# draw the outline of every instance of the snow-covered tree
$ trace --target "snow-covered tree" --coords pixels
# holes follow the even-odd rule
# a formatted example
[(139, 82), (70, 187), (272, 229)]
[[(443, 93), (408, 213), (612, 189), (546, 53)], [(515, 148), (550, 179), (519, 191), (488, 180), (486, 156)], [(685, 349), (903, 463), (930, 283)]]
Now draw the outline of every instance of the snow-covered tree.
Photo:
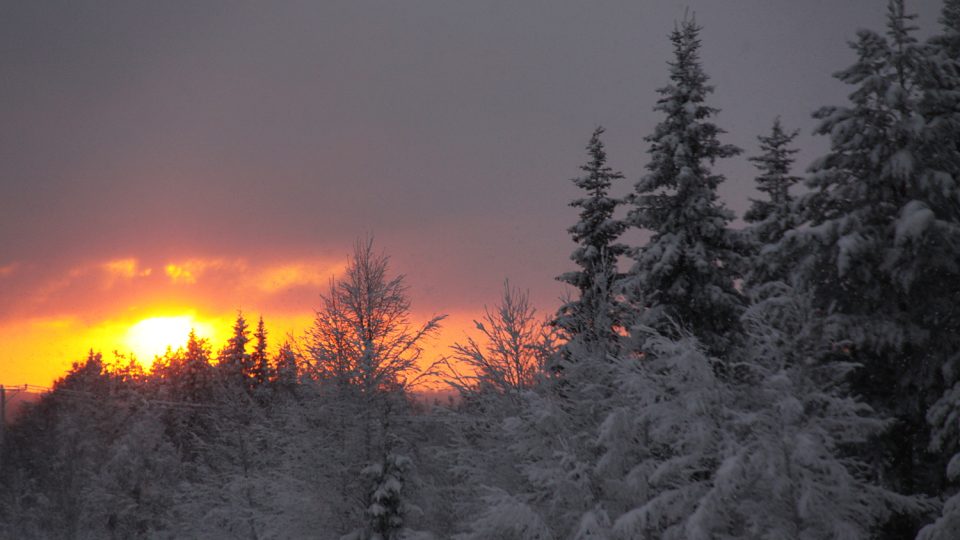
[(622, 201), (610, 195), (610, 188), (625, 177), (608, 166), (606, 152), (601, 137), (605, 130), (599, 126), (593, 133), (587, 146), (589, 160), (581, 169), (584, 174), (572, 180), (575, 185), (585, 192), (584, 196), (573, 201), (569, 205), (580, 209), (579, 221), (568, 230), (577, 246), (570, 257), (580, 269), (562, 274), (558, 279), (576, 288), (578, 297), (567, 302), (558, 312), (557, 323), (568, 335), (578, 335), (580, 339), (607, 343), (612, 346), (616, 339), (613, 328), (608, 328), (600, 335), (596, 334), (600, 330), (594, 321), (601, 317), (611, 325), (623, 325), (619, 312), (601, 314), (597, 311), (602, 306), (616, 307), (611, 297), (597, 297), (598, 292), (603, 291), (610, 295), (619, 276), (617, 268), (618, 258), (627, 253), (627, 246), (616, 241), (627, 227), (624, 221), (614, 218), (614, 213)]
[(147, 403), (142, 395), (131, 393), (132, 388), (125, 388), (126, 396), (117, 396), (123, 401), (114, 410), (118, 424), (115, 437), (103, 456), (103, 460), (85, 495), (90, 504), (90, 510), (84, 522), (92, 537), (131, 538), (161, 537), (171, 531), (174, 520), (175, 495), (181, 476), (181, 460), (163, 424), (160, 408)]
[(324, 295), (313, 326), (305, 338), (307, 376), (316, 390), (310, 406), (323, 411), (327, 441), (324, 447), (324, 469), (331, 487), (341, 499), (340, 506), (345, 510), (338, 518), (338, 526), (353, 529), (362, 519), (363, 486), (360, 471), (388, 450), (388, 441), (409, 428), (409, 400), (406, 392), (426, 371), (420, 364), (425, 339), (435, 333), (443, 316), (437, 316), (416, 327), (410, 320), (410, 302), (403, 276), (389, 277), (388, 257), (374, 252), (372, 240), (357, 241), (344, 275), (331, 283), (329, 292)]
[[(788, 232), (776, 249), (795, 269), (796, 284), (812, 293), (815, 306), (825, 314), (823, 337), (833, 358), (863, 366), (852, 374), (853, 391), (882, 413), (897, 418), (874, 461), (885, 465), (887, 478), (896, 489), (906, 493), (939, 489), (943, 458), (926, 453), (927, 435), (924, 420), (928, 406), (944, 391), (944, 366), (957, 354), (958, 317), (956, 281), (960, 279), (957, 207), (960, 195), (957, 185), (956, 145), (942, 145), (956, 129), (958, 113), (923, 104), (932, 102), (922, 49), (913, 36), (913, 16), (906, 13), (902, 0), (890, 0), (886, 36), (861, 29), (854, 46), (859, 59), (836, 77), (855, 87), (848, 106), (824, 107), (814, 115), (821, 121), (816, 132), (831, 137), (831, 151), (812, 166), (807, 183), (811, 191), (800, 200), (802, 226)], [(953, 72), (956, 59), (942, 59), (942, 69)], [(941, 82), (953, 88), (945, 94), (956, 93), (955, 79)]]
[(210, 363), (211, 354), (209, 344), (207, 340), (196, 335), (195, 331), (191, 330), (185, 347), (169, 353), (155, 360), (151, 367), (151, 375), (158, 380), (158, 386), (162, 387), (162, 397), (199, 403), (210, 401), (213, 397), (214, 377), (213, 367)]
[(766, 200), (751, 200), (751, 206), (745, 214), (743, 219), (751, 225), (745, 231), (746, 241), (751, 251), (747, 269), (744, 273), (745, 287), (749, 288), (776, 279), (786, 281), (786, 275), (777, 275), (769, 273), (766, 268), (780, 266), (765, 262), (763, 257), (769, 257), (770, 253), (764, 247), (778, 243), (785, 233), (796, 226), (796, 220), (793, 205), (794, 198), (790, 193), (790, 188), (802, 178), (791, 175), (791, 168), (794, 161), (793, 156), (798, 150), (790, 146), (799, 131), (785, 132), (779, 117), (774, 120), (770, 135), (758, 137), (762, 154), (749, 158), (762, 173), (756, 178), (757, 189), (766, 195)]
[(252, 371), (252, 364), (251, 355), (247, 352), (246, 347), (250, 340), (248, 325), (242, 313), (238, 313), (233, 328), (233, 334), (228, 340), (227, 345), (219, 352), (217, 366), (221, 375), (227, 383), (237, 388), (247, 389)]
[[(619, 476), (620, 471), (606, 470), (598, 475), (592, 468), (599, 449), (595, 432), (608, 413), (619, 402), (615, 388), (614, 359), (607, 345), (574, 337), (564, 347), (563, 369), (554, 373), (548, 372), (526, 391), (512, 394), (509, 406), (467, 399), (461, 407), (454, 433), (459, 438), (458, 470), (472, 487), (461, 512), (471, 518), (466, 521), (464, 538), (592, 538), (610, 525), (604, 505), (610, 503), (606, 482), (611, 476)], [(611, 306), (600, 304), (599, 314), (609, 314)], [(601, 319), (580, 324), (607, 324)]]
[(707, 492), (702, 496), (686, 523), (686, 538), (875, 538), (876, 528), (895, 512), (912, 513), (930, 508), (919, 500), (895, 494), (872, 481), (869, 464), (846, 449), (865, 444), (887, 424), (867, 405), (848, 395), (843, 385), (838, 384), (854, 366), (847, 363), (823, 361), (818, 335), (822, 322), (806, 299), (779, 283), (777, 294), (771, 292), (747, 310), (743, 321), (748, 338), (736, 352), (737, 361), (730, 364), (738, 374), (734, 382), (724, 431), (728, 440)]
[(365, 528), (349, 537), (358, 540), (401, 540), (407, 537), (406, 518), (411, 509), (405, 491), (406, 475), (412, 465), (411, 460), (405, 456), (390, 452), (379, 462), (366, 467), (363, 472), (370, 484), (365, 512), (367, 523)]
[[(730, 386), (716, 375), (716, 360), (707, 356), (695, 338), (687, 336), (677, 340), (652, 333), (647, 340), (647, 352), (642, 362), (628, 361), (620, 364), (618, 392), (634, 398), (636, 405), (609, 417), (601, 433), (607, 460), (623, 459), (623, 435), (632, 436), (640, 448), (626, 468), (625, 483), (618, 489), (637, 494), (632, 506), (613, 518), (613, 537), (620, 539), (685, 539), (696, 533), (695, 513), (702, 500), (710, 491), (717, 468), (728, 448), (727, 415), (732, 398)], [(624, 430), (624, 435), (613, 433), (613, 429)]]
[[(931, 447), (936, 452), (955, 450), (960, 442), (960, 383), (952, 387), (928, 412), (928, 420), (933, 428)], [(960, 537), (960, 492), (953, 492), (944, 502), (941, 514), (936, 520), (923, 528), (917, 537), (918, 540), (949, 540)], [(953, 454), (946, 467), (947, 478), (954, 483), (960, 482), (960, 451)]]
[(654, 108), (666, 116), (646, 139), (650, 144), (648, 172), (635, 186), (634, 206), (628, 216), (631, 225), (651, 231), (652, 235), (647, 245), (637, 250), (628, 284), (628, 292), (636, 303), (644, 306), (641, 322), (664, 333), (675, 334), (678, 326), (697, 335), (711, 351), (723, 351), (729, 342), (728, 333), (737, 327), (743, 301), (734, 286), (738, 257), (731, 232), (727, 227), (734, 215), (718, 201), (717, 188), (724, 178), (710, 169), (716, 160), (740, 154), (740, 148), (719, 142), (718, 136), (725, 132), (710, 120), (719, 110), (704, 103), (712, 89), (700, 64), (700, 27), (693, 19), (684, 19), (671, 34), (675, 58), (670, 64), (670, 84), (658, 90), (661, 96)]
[(227, 383), (217, 395), (215, 406), (205, 407), (199, 411), (203, 419), (203, 432), (196, 437), (196, 453), (184, 467), (184, 477), (177, 487), (177, 523), (173, 530), (178, 537), (228, 538), (246, 538), (255, 539), (263, 537), (271, 516), (278, 511), (273, 505), (275, 491), (284, 487), (275, 485), (277, 460), (273, 452), (273, 444), (278, 436), (265, 421), (265, 412), (245, 390)]
[(300, 377), (297, 357), (290, 342), (285, 342), (280, 348), (274, 360), (273, 381), (274, 387), (278, 390), (293, 392), (299, 382)]

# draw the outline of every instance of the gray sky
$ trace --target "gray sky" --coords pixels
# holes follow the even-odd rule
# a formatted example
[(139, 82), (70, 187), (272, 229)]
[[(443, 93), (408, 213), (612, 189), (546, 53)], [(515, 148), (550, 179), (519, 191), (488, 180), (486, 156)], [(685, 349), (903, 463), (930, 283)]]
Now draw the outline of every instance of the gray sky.
[[(660, 118), (652, 111), (657, 89), (667, 81), (668, 33), (688, 6), (703, 27), (703, 64), (717, 90), (710, 102), (723, 110), (715, 121), (729, 132), (725, 140), (756, 154), (755, 138), (780, 114), (786, 126), (801, 128), (799, 170), (826, 148), (826, 142), (812, 138), (810, 113), (819, 106), (842, 103), (849, 90), (830, 77), (854, 60), (847, 43), (861, 26), (882, 30), (885, 2), (880, 0), (500, 1), (81, 2), (31, 0), (0, 5), (0, 320), (90, 309), (108, 316), (101, 289), (84, 285), (82, 268), (115, 259), (136, 257), (140, 268), (159, 268), (173, 260), (240, 260), (247, 264), (344, 258), (354, 238), (370, 233), (393, 257), (395, 268), (408, 274), (415, 306), (432, 311), (470, 310), (495, 301), (503, 277), (532, 290), (536, 304), (552, 310), (561, 289), (552, 277), (571, 268), (567, 258), (573, 246), (565, 230), (576, 218), (566, 204), (577, 194), (569, 181), (585, 158), (584, 145), (596, 124), (605, 125), (610, 164), (626, 173), (625, 193), (643, 172), (647, 135)], [(744, 157), (721, 165), (728, 177), (721, 194), (738, 216), (747, 206), (755, 172)], [(297, 310), (318, 304), (312, 282), (254, 302)], [(939, 1), (909, 2), (925, 34), (934, 30)], [(220, 309), (251, 304), (218, 291)], [(134, 302), (137, 294), (133, 288), (110, 302)]]

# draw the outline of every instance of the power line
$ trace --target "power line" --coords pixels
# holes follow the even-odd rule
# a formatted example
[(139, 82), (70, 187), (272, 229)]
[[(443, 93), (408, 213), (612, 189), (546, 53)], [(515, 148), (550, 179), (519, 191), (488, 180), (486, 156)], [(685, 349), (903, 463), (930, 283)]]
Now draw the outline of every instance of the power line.
[(137, 394), (129, 394), (123, 395), (114, 393), (102, 394), (81, 390), (60, 387), (52, 388), (29, 384), (10, 386), (0, 385), (0, 388), (15, 389), (37, 394), (49, 394), (56, 393), (57, 396), (78, 401), (97, 402), (107, 399), (121, 399), (125, 397), (135, 397), (137, 402), (148, 405), (156, 405), (171, 408), (199, 408), (212, 409), (221, 408), (226, 406), (183, 401), (156, 399), (150, 399)]

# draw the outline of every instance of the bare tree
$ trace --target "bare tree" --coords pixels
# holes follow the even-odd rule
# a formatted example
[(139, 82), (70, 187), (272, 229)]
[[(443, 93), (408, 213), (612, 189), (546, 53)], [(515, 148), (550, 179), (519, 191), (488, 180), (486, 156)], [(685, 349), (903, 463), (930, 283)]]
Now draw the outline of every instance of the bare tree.
[(435, 333), (445, 315), (435, 316), (421, 326), (413, 326), (410, 320), (410, 302), (402, 273), (392, 278), (388, 276), (389, 256), (374, 252), (372, 239), (357, 240), (344, 276), (340, 279), (331, 279), (329, 291), (324, 295), (313, 326), (307, 336), (308, 362), (316, 377), (368, 393), (395, 387), (405, 387), (417, 382), (426, 372), (419, 367), (423, 339)]
[[(485, 307), (485, 313), (482, 321), (473, 321), (486, 342), (482, 345), (476, 340), (468, 336), (466, 343), (457, 343), (452, 346), (454, 353), (446, 362), (450, 376), (449, 383), (462, 392), (491, 389), (502, 394), (515, 393), (531, 387), (550, 356), (555, 350), (555, 340), (553, 330), (547, 321), (536, 318), (536, 309), (530, 305), (528, 292), (512, 288), (507, 279), (504, 283), (502, 301), (492, 310)], [(473, 373), (465, 373), (463, 367)]]

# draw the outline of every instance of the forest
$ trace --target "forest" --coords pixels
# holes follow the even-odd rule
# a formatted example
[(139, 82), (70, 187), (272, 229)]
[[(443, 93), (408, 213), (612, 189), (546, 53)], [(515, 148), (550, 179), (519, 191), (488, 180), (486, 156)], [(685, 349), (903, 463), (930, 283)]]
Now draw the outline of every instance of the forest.
[[(355, 540), (501, 539), (892, 539), (947, 540), (960, 538), (960, 196), (960, 0), (944, 0), (938, 26), (923, 40), (903, 0), (888, 1), (886, 28), (857, 31), (850, 43), (857, 61), (833, 75), (849, 87), (848, 101), (813, 112), (830, 149), (801, 173), (794, 161), (796, 132), (776, 119), (752, 152), (724, 143), (701, 54), (700, 23), (688, 15), (668, 33), (673, 50), (654, 109), (661, 120), (645, 139), (647, 170), (633, 183), (608, 162), (601, 126), (590, 135), (580, 172), (570, 171), (581, 196), (569, 204), (580, 214), (570, 229), (572, 267), (555, 269), (571, 293), (557, 313), (539, 314), (523, 289), (505, 281), (502, 297), (491, 303), (472, 334), (435, 359), (423, 348), (445, 317), (415, 321), (406, 282), (371, 238), (358, 240), (344, 270), (318, 298), (315, 321), (303, 335), (281, 342), (239, 312), (229, 340), (219, 348), (197, 336), (144, 367), (133, 359), (90, 352), (4, 430), (0, 448), (0, 537), (12, 539), (308, 538)], [(714, 167), (724, 159), (748, 159), (755, 167), (758, 192), (739, 228), (716, 192), (724, 178)], [(440, 384), (450, 395), (427, 397)], [(642, 246), (625, 242), (641, 231)]]

